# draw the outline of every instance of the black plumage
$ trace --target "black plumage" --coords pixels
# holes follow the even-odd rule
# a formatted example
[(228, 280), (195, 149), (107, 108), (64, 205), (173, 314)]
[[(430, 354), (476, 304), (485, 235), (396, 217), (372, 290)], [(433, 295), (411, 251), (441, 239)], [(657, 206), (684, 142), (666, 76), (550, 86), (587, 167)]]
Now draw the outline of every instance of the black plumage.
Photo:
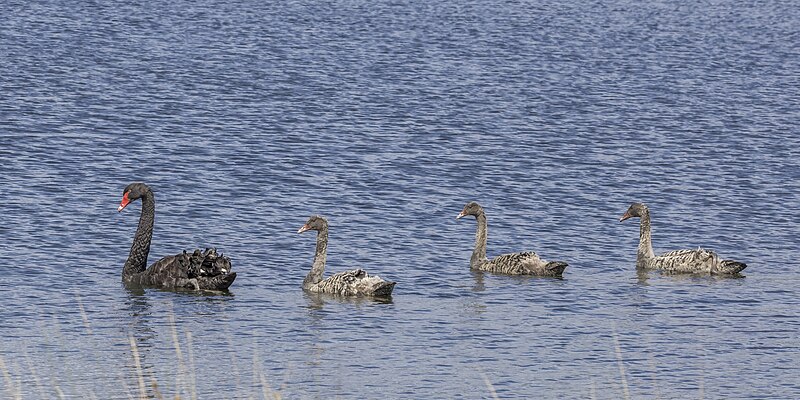
[(203, 251), (196, 249), (191, 253), (183, 252), (176, 255), (167, 256), (153, 263), (150, 267), (146, 267), (151, 243), (154, 222), (155, 206), (154, 193), (145, 183), (134, 183), (127, 186), (123, 192), (123, 198), (117, 211), (121, 211), (134, 200), (141, 199), (142, 203), (142, 212), (136, 234), (132, 244), (129, 256), (123, 268), (122, 278), (124, 282), (138, 284), (144, 286), (179, 289), (204, 290), (225, 290), (232, 284), (236, 277), (236, 273), (231, 271), (231, 263), (229, 258), (217, 253), (216, 249), (208, 248)]

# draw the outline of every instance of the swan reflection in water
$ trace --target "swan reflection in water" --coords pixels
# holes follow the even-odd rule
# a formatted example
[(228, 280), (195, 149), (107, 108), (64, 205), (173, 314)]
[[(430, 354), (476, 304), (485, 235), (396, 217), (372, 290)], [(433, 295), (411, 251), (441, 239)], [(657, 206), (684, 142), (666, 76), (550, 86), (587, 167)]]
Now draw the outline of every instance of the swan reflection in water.
[(156, 332), (152, 327), (152, 307), (144, 287), (136, 284), (124, 284), (125, 291), (128, 295), (125, 301), (124, 306), (126, 313), (130, 318), (129, 326), (133, 329), (130, 333), (143, 347), (148, 348), (156, 336)]
[(712, 275), (705, 273), (683, 273), (657, 270), (653, 270), (638, 268), (636, 270), (637, 284), (644, 286), (651, 286), (650, 280), (665, 279), (674, 282), (720, 282), (742, 279), (746, 277), (740, 273), (732, 274)]
[(358, 306), (366, 306), (382, 304), (393, 304), (393, 300), (392, 296), (374, 297), (376, 296), (346, 296), (324, 293), (317, 293), (308, 291), (304, 291), (304, 296), (308, 304), (308, 308), (311, 310), (321, 310), (327, 303), (344, 304), (352, 304)]
[(533, 281), (539, 280), (548, 281), (567, 281), (563, 276), (547, 276), (525, 275), (514, 275), (498, 274), (488, 275), (484, 272), (479, 270), (470, 270), (471, 274), (473, 278), (474, 284), (471, 288), (471, 291), (476, 292), (482, 292), (486, 290), (486, 279), (509, 281), (521, 285), (529, 284)]
[[(142, 374), (148, 382), (152, 379), (164, 380), (165, 376), (153, 376), (163, 372), (164, 355), (160, 353), (166, 344), (172, 344), (165, 347), (175, 349), (175, 354), (169, 354), (170, 359), (179, 358), (174, 370), (178, 374), (186, 375), (187, 354), (198, 345), (202, 347), (202, 343), (192, 341), (192, 332), (181, 328), (185, 320), (205, 320), (227, 314), (234, 302), (232, 293), (225, 291), (198, 291), (187, 289), (171, 289), (146, 287), (135, 283), (123, 283), (124, 291), (127, 296), (123, 300), (123, 317), (128, 319), (123, 348), (125, 358), (131, 360), (130, 367), (123, 375), (124, 381), (133, 382), (140, 373), (134, 367), (134, 361), (137, 357)], [(185, 312), (190, 308), (197, 309), (192, 312)], [(231, 334), (223, 335), (230, 340)], [(228, 347), (232, 349), (232, 343), (228, 342)], [(179, 348), (184, 350), (182, 357)]]

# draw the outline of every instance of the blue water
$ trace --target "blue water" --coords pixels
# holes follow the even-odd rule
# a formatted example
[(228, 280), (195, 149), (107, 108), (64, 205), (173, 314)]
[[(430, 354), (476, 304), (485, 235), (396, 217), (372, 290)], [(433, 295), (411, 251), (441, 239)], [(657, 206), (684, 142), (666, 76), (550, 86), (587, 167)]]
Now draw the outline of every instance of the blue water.
[[(493, 398), (800, 398), (800, 239), (800, 8), (792, 1), (727, 2), (541, 1), (263, 1), (84, 2), (11, 0), (0, 3), (0, 329), (0, 398), (139, 398), (141, 393), (158, 398)], [(138, 203), (117, 214), (123, 188), (133, 181), (145, 181), (156, 191), (157, 215), (150, 261), (189, 248), (213, 246), (230, 256), (239, 276), (227, 296), (126, 289), (119, 280), (139, 216)], [(635, 260), (638, 232), (636, 221), (616, 222), (632, 201), (645, 201), (652, 209), (655, 252), (702, 246), (748, 264), (742, 280), (636, 273)], [(314, 297), (299, 289), (314, 253), (314, 235), (295, 232), (315, 212), (329, 217), (331, 230), (327, 273), (358, 267), (398, 282), (391, 303)], [(474, 274), (468, 268), (476, 223), (454, 217), (472, 199), (485, 205), (489, 223), (489, 254), (528, 250), (570, 263), (562, 280)]]

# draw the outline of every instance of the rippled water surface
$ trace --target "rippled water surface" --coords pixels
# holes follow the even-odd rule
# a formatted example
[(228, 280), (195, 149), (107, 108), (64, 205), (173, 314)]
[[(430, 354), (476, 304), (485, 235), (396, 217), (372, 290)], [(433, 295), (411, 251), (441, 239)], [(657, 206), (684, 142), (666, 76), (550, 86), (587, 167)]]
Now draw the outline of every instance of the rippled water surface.
[[(800, 398), (799, 222), (800, 218), (800, 10), (794, 1), (724, 2), (540, 1), (262, 1), (84, 2), (11, 0), (0, 3), (0, 297), (0, 398), (19, 398), (160, 398), (447, 398)], [(130, 290), (119, 279), (139, 217), (139, 203), (117, 214), (123, 187), (133, 181), (146, 181), (156, 192), (157, 216), (150, 261), (189, 248), (214, 246), (231, 257), (239, 276), (227, 295)], [(702, 246), (749, 264), (742, 279), (636, 274), (637, 221), (620, 224), (618, 218), (634, 200), (651, 206), (656, 252)], [(358, 266), (398, 282), (391, 302), (313, 297), (299, 289), (314, 253), (314, 235), (295, 232), (315, 212), (328, 216), (331, 228), (328, 273)], [(488, 210), (490, 255), (526, 250), (570, 262), (562, 280), (475, 274), (468, 267), (476, 222), (453, 218), (472, 199)]]

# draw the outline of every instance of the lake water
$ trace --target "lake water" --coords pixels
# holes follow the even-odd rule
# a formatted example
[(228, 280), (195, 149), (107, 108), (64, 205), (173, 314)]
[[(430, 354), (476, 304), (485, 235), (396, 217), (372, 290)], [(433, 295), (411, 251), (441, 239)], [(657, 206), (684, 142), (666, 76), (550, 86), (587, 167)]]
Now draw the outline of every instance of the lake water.
[[(159, 398), (490, 398), (800, 398), (800, 239), (800, 9), (794, 1), (725, 2), (541, 1), (262, 1), (84, 2), (11, 0), (0, 3), (0, 297), (0, 398)], [(227, 295), (205, 295), (125, 288), (119, 279), (139, 217), (140, 202), (117, 214), (123, 188), (133, 181), (145, 181), (156, 191), (157, 217), (150, 260), (196, 247), (215, 246), (230, 257), (239, 276)], [(702, 246), (748, 264), (742, 279), (636, 274), (637, 221), (617, 222), (632, 201), (645, 201), (652, 209), (655, 252)], [(312, 297), (299, 289), (314, 253), (314, 235), (295, 232), (315, 212), (329, 217), (331, 232), (327, 273), (358, 267), (398, 282), (391, 302)], [(474, 219), (454, 220), (464, 204), (472, 199), (485, 205), (489, 224), (489, 255), (527, 250), (570, 264), (562, 280), (475, 274), (467, 268), (476, 229)]]

